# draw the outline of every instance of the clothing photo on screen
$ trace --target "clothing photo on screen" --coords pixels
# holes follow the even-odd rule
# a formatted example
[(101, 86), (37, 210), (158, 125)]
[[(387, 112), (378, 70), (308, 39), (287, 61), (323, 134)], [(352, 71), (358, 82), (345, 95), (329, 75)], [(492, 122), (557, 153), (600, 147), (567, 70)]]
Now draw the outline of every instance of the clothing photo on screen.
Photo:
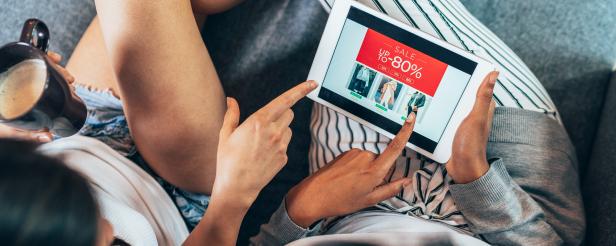
[(419, 92), (420, 91), (414, 91), (416, 92), (412, 93), (410, 99), (408, 100), (407, 107), (407, 115), (411, 113), (412, 111), (417, 112), (419, 108), (423, 107), (425, 105), (426, 97), (424, 94)]
[(415, 112), (417, 116), (417, 123), (421, 123), (423, 119), (424, 114), (428, 109), (430, 105), (432, 98), (419, 91), (407, 86), (404, 86), (401, 93), (401, 98), (398, 106), (394, 108), (398, 114), (405, 116), (410, 114), (411, 112)]
[(351, 77), (348, 83), (347, 88), (351, 91), (356, 93), (364, 97), (367, 97), (374, 80), (376, 76), (376, 72), (369, 68), (358, 63), (357, 62), (354, 69)]
[(383, 77), (379, 86), (375, 94), (374, 99), (378, 104), (390, 110), (392, 110), (402, 88), (402, 84), (401, 84), (396, 81), (386, 77)]

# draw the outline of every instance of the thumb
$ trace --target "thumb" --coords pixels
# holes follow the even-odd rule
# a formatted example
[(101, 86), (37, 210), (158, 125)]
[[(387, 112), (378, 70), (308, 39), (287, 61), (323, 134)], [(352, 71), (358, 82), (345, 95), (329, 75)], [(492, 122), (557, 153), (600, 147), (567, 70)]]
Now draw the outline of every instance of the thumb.
[(412, 179), (408, 178), (402, 178), (395, 181), (390, 182), (390, 183), (379, 186), (367, 196), (368, 201), (372, 204), (374, 204), (392, 197), (399, 193), (401, 190), (411, 184)]
[(489, 113), (491, 102), (492, 104), (492, 98), (495, 84), (497, 79), (499, 75), (499, 72), (493, 71), (486, 76), (480, 86), (476, 97), (476, 101), (473, 107), (471, 114), (476, 117), (485, 117)]
[(239, 106), (237, 102), (234, 98), (227, 97), (227, 110), (225, 114), (222, 127), (220, 133), (220, 138), (228, 138), (235, 130), (238, 126), (240, 118), (240, 111)]

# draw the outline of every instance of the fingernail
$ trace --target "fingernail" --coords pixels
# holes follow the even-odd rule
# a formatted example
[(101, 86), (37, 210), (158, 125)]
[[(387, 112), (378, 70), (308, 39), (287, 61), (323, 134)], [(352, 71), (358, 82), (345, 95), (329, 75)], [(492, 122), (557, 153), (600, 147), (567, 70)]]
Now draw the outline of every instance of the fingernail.
[(403, 181), (402, 188), (403, 189), (409, 186), (410, 184), (411, 186), (412, 180), (408, 179), (410, 180), (406, 180), (404, 183)]
[(314, 80), (309, 80), (308, 83), (309, 87), (312, 88), (316, 88), (317, 84)]
[(410, 113), (407, 118), (405, 122), (408, 123), (412, 123), (415, 118), (416, 115), (414, 111)]
[(51, 140), (51, 138), (49, 136), (45, 135), (40, 135), (42, 136), (38, 136), (37, 139), (40, 142), (50, 142)]
[(498, 71), (494, 71), (494, 73), (493, 71), (489, 82), (493, 85), (494, 84), (495, 84), (498, 77), (500, 73)]
[(52, 51), (49, 51), (48, 54), (50, 56), (52, 56), (61, 60), (62, 58), (63, 57), (59, 54)]

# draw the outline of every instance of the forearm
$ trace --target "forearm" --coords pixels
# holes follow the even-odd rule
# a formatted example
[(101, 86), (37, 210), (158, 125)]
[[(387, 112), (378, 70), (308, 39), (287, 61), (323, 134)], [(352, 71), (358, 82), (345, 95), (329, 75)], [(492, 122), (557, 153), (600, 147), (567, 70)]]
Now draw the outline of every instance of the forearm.
[(450, 187), (451, 193), (458, 208), (471, 225), (471, 230), (490, 243), (500, 245), (558, 245), (563, 243), (561, 239), (551, 226), (546, 222), (543, 211), (539, 205), (512, 180), (506, 170), (501, 160), (496, 160), (491, 165), (489, 170), (480, 178), (467, 184), (455, 184)]
[(118, 82), (132, 134), (141, 153), (156, 172), (168, 181), (181, 188), (193, 191), (210, 193), (214, 178), (217, 140), (225, 108), (224, 93), (212, 62), (202, 39), (194, 17), (190, 1), (153, 1), (146, 4), (138, 0), (96, 0), (97, 8), (106, 45)]
[(212, 197), (212, 200), (203, 218), (184, 243), (185, 246), (196, 245), (235, 245), (241, 224), (246, 213), (250, 205), (246, 205), (238, 202), (223, 199), (219, 201), (216, 197)]

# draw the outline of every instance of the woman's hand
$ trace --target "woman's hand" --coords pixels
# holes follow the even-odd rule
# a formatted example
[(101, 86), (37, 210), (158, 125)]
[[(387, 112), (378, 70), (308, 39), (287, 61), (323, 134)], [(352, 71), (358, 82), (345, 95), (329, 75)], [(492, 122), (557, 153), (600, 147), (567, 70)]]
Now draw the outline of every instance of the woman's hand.
[(31, 131), (27, 131), (10, 127), (2, 124), (0, 124), (0, 138), (12, 138), (29, 141), (39, 142), (41, 143), (50, 142), (52, 138), (51, 134), (47, 131), (39, 131), (35, 132)]
[(60, 73), (69, 84), (73, 84), (75, 81), (75, 77), (71, 74), (65, 68), (60, 65), (61, 60), (62, 62), (62, 57), (60, 54), (50, 51), (47, 54), (50, 59), (53, 63), (54, 68)]
[(372, 152), (353, 149), (344, 153), (293, 188), (286, 197), (286, 205), (289, 216), (297, 224), (305, 228), (322, 218), (347, 214), (376, 204), (381, 201), (394, 196), (403, 188), (411, 183), (411, 179), (404, 178), (388, 183), (384, 179), (400, 154), (410, 137), (415, 123), (415, 114), (411, 113), (407, 120), (397, 135), (382, 154), (378, 156)]
[[(50, 142), (52, 139), (52, 134), (48, 131), (28, 131), (14, 128), (6, 125), (0, 124), (0, 138), (14, 138), (23, 140), (39, 142), (41, 143)], [(53, 63), (52, 65), (56, 68), (67, 81), (71, 85), (76, 79), (64, 68), (59, 65), (62, 60), (62, 56), (54, 52), (48, 52), (48, 56)]]
[(289, 90), (246, 119), (243, 123), (239, 124), (240, 113), (238, 103), (233, 99), (227, 98), (227, 109), (220, 134), (217, 155), (216, 175), (211, 200), (207, 212), (199, 224), (183, 245), (235, 245), (240, 225), (248, 209), (265, 185), (280, 171), (287, 161), (286, 149), (291, 138), (291, 132), (289, 125), (293, 119), (293, 113), (290, 108), (298, 101), (304, 97), (318, 85), (313, 81), (307, 81)]
[(228, 194), (235, 199), (243, 199), (235, 202), (249, 206), (256, 198), (261, 190), (282, 168), (288, 160), (286, 153), (292, 134), (289, 126), (294, 117), (293, 112), (290, 108), (298, 101), (304, 97), (316, 87), (316, 81), (307, 81), (289, 90), (246, 119), (242, 124), (238, 126), (240, 114), (238, 104), (234, 99), (228, 98), (227, 103), (227, 109), (220, 135), (217, 160), (216, 176), (214, 184), (213, 197)]
[(491, 127), (495, 104), (492, 100), (494, 86), (498, 77), (499, 73), (495, 71), (487, 75), (484, 79), (477, 93), (476, 101), (472, 110), (459, 127), (454, 138), (452, 150), (452, 155), (450, 161), (445, 165), (448, 173), (456, 183), (462, 184), (471, 182), (481, 177), (489, 170), (489, 166), (486, 155), (487, 143)]

